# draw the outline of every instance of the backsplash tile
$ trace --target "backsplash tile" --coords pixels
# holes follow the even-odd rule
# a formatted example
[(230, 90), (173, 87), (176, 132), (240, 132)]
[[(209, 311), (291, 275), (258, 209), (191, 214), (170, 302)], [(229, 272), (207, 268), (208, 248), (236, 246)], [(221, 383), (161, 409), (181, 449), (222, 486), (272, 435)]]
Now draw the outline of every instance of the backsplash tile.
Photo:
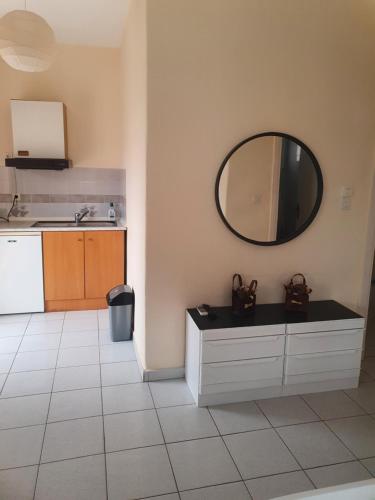
[(107, 217), (109, 203), (113, 202), (119, 216), (124, 217), (125, 213), (125, 170), (114, 169), (80, 168), (76, 167), (61, 171), (19, 170), (7, 167), (0, 167), (0, 216), (9, 210), (12, 199), (12, 195), (16, 193), (20, 194), (17, 216), (36, 217), (69, 217), (74, 212), (86, 206), (90, 209), (90, 216)]

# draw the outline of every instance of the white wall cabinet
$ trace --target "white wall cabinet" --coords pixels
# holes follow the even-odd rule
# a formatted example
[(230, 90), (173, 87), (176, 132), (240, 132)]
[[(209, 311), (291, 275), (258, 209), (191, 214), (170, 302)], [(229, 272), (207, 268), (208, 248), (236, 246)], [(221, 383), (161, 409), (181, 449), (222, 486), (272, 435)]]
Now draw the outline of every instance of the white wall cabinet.
[(14, 157), (19, 157), (61, 159), (66, 158), (65, 127), (64, 103), (58, 102), (11, 100), (12, 131), (13, 139), (13, 153)]
[(316, 392), (357, 387), (359, 379), (365, 319), (334, 301), (319, 301), (311, 303), (307, 316), (300, 313), (285, 313), (282, 304), (258, 305), (254, 316), (247, 318), (232, 317), (230, 308), (216, 308), (214, 311), (217, 316), (214, 320), (199, 316), (195, 310), (187, 310), (186, 323), (186, 380), (197, 404), (201, 406), (311, 392)]

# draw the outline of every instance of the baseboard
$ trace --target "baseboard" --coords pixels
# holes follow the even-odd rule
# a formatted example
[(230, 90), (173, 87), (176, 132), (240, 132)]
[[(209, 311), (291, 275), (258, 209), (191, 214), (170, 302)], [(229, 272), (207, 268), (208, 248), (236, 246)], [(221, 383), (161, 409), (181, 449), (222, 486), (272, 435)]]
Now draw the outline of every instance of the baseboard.
[(145, 381), (153, 381), (173, 379), (185, 378), (185, 367), (179, 367), (177, 368), (164, 368), (156, 370), (145, 370), (144, 377), (146, 377)]
[(133, 337), (133, 344), (136, 357), (136, 359), (140, 373), (141, 377), (143, 382), (147, 381), (145, 378), (145, 370), (141, 361), (141, 359), (139, 355), (137, 344), (135, 339)]

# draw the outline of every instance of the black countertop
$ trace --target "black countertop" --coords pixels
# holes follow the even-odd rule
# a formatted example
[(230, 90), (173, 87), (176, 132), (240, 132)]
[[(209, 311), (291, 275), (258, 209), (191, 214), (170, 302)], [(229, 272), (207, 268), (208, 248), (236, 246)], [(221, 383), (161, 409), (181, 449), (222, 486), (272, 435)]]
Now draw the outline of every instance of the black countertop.
[(311, 301), (307, 312), (286, 312), (283, 304), (265, 304), (257, 305), (255, 310), (251, 315), (240, 316), (233, 314), (230, 306), (220, 307), (212, 307), (211, 312), (215, 315), (215, 319), (205, 316), (200, 316), (196, 309), (187, 309), (190, 315), (200, 330), (206, 330), (230, 328), (270, 325), (280, 324), (340, 320), (362, 318), (360, 315), (333, 300), (327, 300), (323, 301)]

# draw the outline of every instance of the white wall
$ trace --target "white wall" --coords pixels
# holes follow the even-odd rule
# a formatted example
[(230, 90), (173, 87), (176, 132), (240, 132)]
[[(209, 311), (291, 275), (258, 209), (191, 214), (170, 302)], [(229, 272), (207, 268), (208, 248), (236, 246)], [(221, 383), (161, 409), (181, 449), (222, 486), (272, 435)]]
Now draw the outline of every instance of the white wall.
[[(145, 362), (148, 369), (183, 366), (185, 337), (184, 309), (201, 302), (229, 304), (231, 275), (236, 271), (259, 280), (259, 303), (283, 300), (283, 284), (293, 272), (305, 272), (313, 291), (312, 299), (335, 299), (361, 311), (365, 306), (362, 291), (375, 130), (375, 5), (368, 0), (159, 0), (147, 3), (148, 27), (148, 131), (147, 154), (147, 222), (146, 241), (147, 245)], [(325, 186), (323, 202), (316, 220), (302, 236), (284, 245), (268, 248), (253, 246), (236, 238), (223, 224), (217, 213), (214, 200), (214, 184), (218, 168), (226, 153), (243, 138), (267, 130), (283, 131), (299, 138), (314, 152), (322, 168)], [(352, 210), (345, 212), (340, 210), (339, 197), (342, 185), (354, 188)], [(129, 222), (129, 232), (138, 230)]]
[(123, 125), (123, 156), (126, 169), (126, 214), (128, 230), (127, 235), (127, 282), (135, 289), (135, 343), (141, 362), (145, 367), (145, 284), (146, 262), (145, 254), (146, 250), (146, 178), (147, 112), (147, 86), (146, 5), (145, 0), (134, 0), (130, 6), (125, 28), (125, 33), (122, 48), (122, 74), (121, 85), (123, 97), (122, 107)]

